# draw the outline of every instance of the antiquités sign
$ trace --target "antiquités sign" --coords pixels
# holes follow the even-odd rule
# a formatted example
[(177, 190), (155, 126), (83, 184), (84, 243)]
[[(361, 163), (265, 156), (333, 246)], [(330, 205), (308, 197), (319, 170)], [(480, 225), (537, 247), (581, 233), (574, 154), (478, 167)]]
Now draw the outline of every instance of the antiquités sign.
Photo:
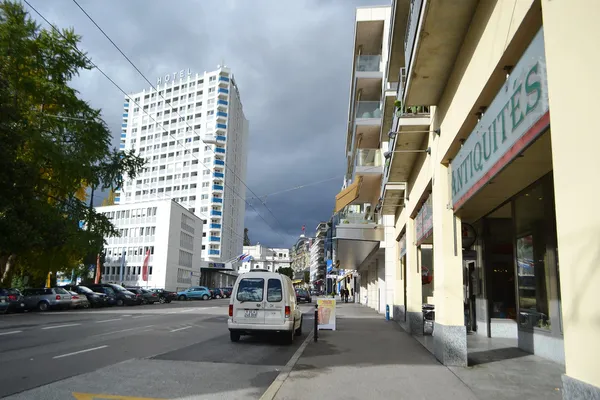
[(536, 35), (481, 119), (451, 164), (452, 178), (452, 200), (455, 210), (459, 207), (497, 173), (524, 148), (536, 138), (545, 129), (534, 129), (542, 118), (547, 116), (549, 110), (543, 27)]

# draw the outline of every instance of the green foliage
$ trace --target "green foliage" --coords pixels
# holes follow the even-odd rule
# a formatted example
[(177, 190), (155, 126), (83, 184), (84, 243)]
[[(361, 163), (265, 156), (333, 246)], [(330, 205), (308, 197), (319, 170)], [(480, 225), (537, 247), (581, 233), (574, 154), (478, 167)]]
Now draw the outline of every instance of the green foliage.
[[(82, 185), (113, 189), (121, 186), (123, 174), (134, 178), (145, 162), (131, 152), (124, 153), (110, 147), (112, 136), (100, 113), (79, 97), (79, 93), (68, 84), (82, 70), (93, 68), (86, 55), (76, 49), (81, 38), (70, 29), (59, 32), (40, 28), (29, 16), (21, 4), (5, 0), (0, 3), (0, 144), (0, 267), (0, 283), (9, 282), (13, 272), (8, 259), (17, 260), (14, 264), (20, 272), (32, 276), (46, 276), (48, 271), (69, 270), (80, 263), (83, 256), (90, 252), (99, 252), (103, 244), (103, 236), (115, 234), (114, 228), (107, 218), (95, 212), (80, 196)], [(90, 229), (82, 230), (78, 224), (85, 220)]]
[(304, 278), (303, 276), (304, 283), (310, 283), (310, 272), (308, 271), (304, 271)]
[(280, 267), (276, 272), (287, 276), (291, 279), (293, 279), (293, 277), (294, 273), (292, 268), (290, 267)]

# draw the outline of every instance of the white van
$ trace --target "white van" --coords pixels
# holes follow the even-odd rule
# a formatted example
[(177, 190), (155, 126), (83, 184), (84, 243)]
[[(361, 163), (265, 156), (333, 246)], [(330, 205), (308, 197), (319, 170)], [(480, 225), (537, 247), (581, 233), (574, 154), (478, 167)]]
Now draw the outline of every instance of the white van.
[(235, 342), (239, 341), (241, 335), (249, 335), (254, 333), (271, 331), (280, 333), (284, 336), (287, 343), (292, 343), (295, 335), (300, 337), (302, 330), (302, 314), (297, 305), (295, 291), (291, 279), (284, 275), (264, 270), (252, 270), (237, 277), (230, 300), (228, 325), (231, 341)]

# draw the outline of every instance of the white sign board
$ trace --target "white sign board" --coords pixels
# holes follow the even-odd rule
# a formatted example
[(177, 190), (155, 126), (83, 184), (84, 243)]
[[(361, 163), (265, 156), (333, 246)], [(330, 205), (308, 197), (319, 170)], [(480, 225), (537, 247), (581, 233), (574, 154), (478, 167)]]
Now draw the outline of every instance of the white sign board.
[(336, 330), (336, 299), (317, 299), (318, 311), (318, 330)]

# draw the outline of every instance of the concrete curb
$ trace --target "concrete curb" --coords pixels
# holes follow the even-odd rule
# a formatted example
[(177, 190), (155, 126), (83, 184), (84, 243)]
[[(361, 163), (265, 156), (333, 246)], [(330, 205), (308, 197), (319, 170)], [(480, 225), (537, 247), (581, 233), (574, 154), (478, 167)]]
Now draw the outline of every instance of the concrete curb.
[(260, 400), (273, 400), (281, 387), (291, 372), (301, 356), (308, 344), (313, 338), (314, 329), (312, 329), (304, 341), (281, 371), (276, 378), (263, 394), (260, 398)]

